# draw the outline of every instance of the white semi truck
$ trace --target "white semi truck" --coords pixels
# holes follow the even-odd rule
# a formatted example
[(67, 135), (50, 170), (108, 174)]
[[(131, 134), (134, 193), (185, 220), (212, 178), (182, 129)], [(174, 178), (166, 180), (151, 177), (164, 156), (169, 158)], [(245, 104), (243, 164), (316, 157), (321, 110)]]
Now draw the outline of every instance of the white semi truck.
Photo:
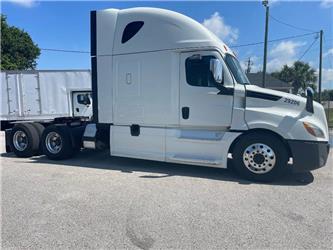
[(307, 98), (262, 88), (250, 84), (239, 63), (231, 49), (203, 26), (190, 18), (175, 12), (153, 8), (133, 8), (121, 10), (111, 9), (91, 12), (91, 54), (93, 117), (92, 121), (75, 123), (68, 122), (54, 122), (45, 124), (41, 134), (32, 133), (33, 127), (24, 127), (22, 123), (14, 125), (12, 129), (6, 133), (11, 149), (19, 156), (30, 156), (36, 154), (39, 149), (48, 157), (56, 160), (70, 157), (82, 147), (93, 149), (103, 147), (109, 148), (112, 156), (129, 157), (177, 163), (223, 168), (231, 161), (234, 168), (245, 178), (262, 181), (269, 181), (279, 177), (291, 168), (295, 171), (308, 171), (324, 166), (329, 152), (329, 142), (328, 128), (323, 107), (318, 103), (313, 101), (313, 92), (307, 89)]

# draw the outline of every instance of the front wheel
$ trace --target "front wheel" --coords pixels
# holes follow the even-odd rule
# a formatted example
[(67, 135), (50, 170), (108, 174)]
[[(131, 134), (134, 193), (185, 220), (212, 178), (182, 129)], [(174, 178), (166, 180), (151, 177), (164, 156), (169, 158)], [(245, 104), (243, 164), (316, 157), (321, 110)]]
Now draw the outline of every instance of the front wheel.
[(70, 129), (66, 126), (62, 125), (51, 125), (44, 130), (42, 136), (42, 141), (41, 145), (43, 152), (49, 159), (56, 160), (68, 159), (73, 155), (75, 151), (73, 146), (71, 133)]
[(232, 153), (234, 167), (238, 173), (247, 179), (266, 182), (275, 180), (285, 174), (287, 170), (288, 154), (286, 147), (282, 141), (277, 136), (260, 133), (254, 133), (243, 136), (236, 144)]

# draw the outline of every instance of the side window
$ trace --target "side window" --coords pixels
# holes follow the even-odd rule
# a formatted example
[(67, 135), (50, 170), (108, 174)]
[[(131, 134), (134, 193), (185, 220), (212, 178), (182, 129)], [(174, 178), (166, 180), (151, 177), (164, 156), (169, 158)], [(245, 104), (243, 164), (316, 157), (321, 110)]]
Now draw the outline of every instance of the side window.
[(77, 97), (77, 101), (78, 103), (83, 105), (87, 105), (91, 104), (89, 94), (78, 94)]
[(186, 80), (189, 85), (203, 87), (214, 87), (217, 85), (216, 84), (210, 71), (210, 60), (215, 58), (217, 57), (211, 56), (198, 56), (194, 55), (186, 59), (185, 63), (186, 73)]
[(139, 30), (143, 27), (144, 23), (143, 21), (134, 21), (136, 22), (132, 22), (126, 25), (125, 29), (124, 29), (121, 42), (124, 43), (125, 43), (138, 33)]

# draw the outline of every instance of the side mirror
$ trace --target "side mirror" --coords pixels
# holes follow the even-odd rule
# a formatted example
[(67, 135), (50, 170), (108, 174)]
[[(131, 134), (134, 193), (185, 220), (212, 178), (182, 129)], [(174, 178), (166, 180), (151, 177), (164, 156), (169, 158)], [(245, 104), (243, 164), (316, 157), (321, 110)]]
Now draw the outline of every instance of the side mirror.
[(211, 59), (210, 62), (210, 70), (216, 83), (221, 84), (222, 84), (223, 80), (223, 67), (221, 61), (218, 59)]
[(306, 111), (311, 112), (309, 113), (314, 113), (313, 104), (313, 98), (314, 92), (312, 88), (311, 87), (307, 87), (306, 90), (306, 99), (307, 97), (306, 104)]
[(90, 105), (91, 103), (90, 98), (88, 94), (87, 93), (84, 97), (84, 104), (86, 105)]

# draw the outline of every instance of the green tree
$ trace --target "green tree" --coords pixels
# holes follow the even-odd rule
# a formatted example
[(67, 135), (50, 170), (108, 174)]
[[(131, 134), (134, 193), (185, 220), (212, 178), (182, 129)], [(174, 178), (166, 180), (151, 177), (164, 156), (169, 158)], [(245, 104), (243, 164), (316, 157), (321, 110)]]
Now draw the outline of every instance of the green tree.
[(327, 100), (333, 101), (333, 90), (331, 89), (326, 89), (322, 91), (321, 97), (323, 101), (329, 101)]
[(284, 65), (281, 71), (272, 73), (272, 76), (277, 78), (281, 80), (292, 84), (293, 89), (293, 93), (295, 94), (299, 92), (299, 90), (303, 90), (303, 91), (308, 87), (312, 87), (315, 91), (316, 89), (316, 85), (317, 77), (313, 68), (311, 68), (309, 64), (300, 61), (296, 61), (290, 68), (288, 65)]
[(7, 25), (6, 15), (1, 15), (1, 70), (22, 70), (33, 69), (37, 66), (36, 60), (40, 54), (40, 50), (36, 44), (34, 44), (29, 34), (23, 30), (17, 28), (13, 26)]

